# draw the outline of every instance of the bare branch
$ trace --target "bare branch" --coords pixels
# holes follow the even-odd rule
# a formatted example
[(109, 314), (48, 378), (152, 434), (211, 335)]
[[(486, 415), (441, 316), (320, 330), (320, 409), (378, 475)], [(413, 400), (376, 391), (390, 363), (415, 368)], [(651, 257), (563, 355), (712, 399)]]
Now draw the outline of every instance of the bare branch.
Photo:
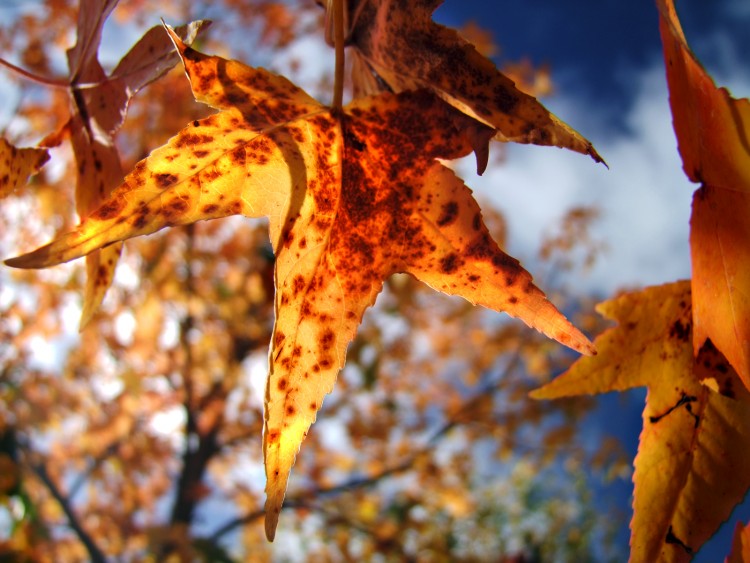
[(104, 554), (94, 542), (92, 538), (84, 529), (72, 507), (69, 500), (57, 486), (49, 475), (43, 463), (28, 463), (29, 467), (45, 486), (58, 503), (66, 516), (69, 525), (73, 530), (78, 538), (84, 545), (89, 555), (91, 561), (95, 563), (106, 563), (107, 560)]

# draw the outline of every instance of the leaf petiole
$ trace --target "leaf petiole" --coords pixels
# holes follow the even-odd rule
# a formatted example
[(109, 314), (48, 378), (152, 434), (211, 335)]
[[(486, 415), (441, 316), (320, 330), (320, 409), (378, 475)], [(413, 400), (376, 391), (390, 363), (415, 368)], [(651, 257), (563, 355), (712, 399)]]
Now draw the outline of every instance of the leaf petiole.
[(345, 64), (345, 40), (344, 17), (345, 0), (332, 0), (334, 37), (335, 66), (334, 71), (334, 89), (332, 107), (335, 111), (341, 109), (343, 104), (343, 88)]

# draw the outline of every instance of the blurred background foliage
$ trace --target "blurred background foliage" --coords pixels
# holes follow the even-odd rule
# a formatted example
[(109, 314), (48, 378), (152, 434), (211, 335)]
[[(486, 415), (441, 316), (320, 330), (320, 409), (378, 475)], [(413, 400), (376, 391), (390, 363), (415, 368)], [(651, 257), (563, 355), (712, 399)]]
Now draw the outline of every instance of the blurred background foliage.
[[(534, 402), (526, 393), (567, 367), (575, 356), (509, 318), (430, 291), (408, 276), (393, 276), (350, 348), (347, 364), (297, 460), (275, 544), (266, 543), (262, 529), (263, 472), (261, 450), (263, 389), (273, 317), (273, 259), (264, 222), (232, 218), (167, 231), (128, 242), (103, 309), (83, 332), (78, 331), (84, 273), (81, 261), (44, 271), (0, 270), (0, 560), (5, 561), (547, 561), (619, 560), (614, 534), (626, 517), (595, 497), (608, 480), (630, 478), (620, 444), (594, 431), (579, 439), (591, 401)], [(327, 61), (313, 70), (299, 55), (312, 43), (322, 48), (322, 10), (311, 1), (221, 0), (122, 0), (105, 28), (101, 60), (114, 53), (113, 64), (160, 15), (172, 24), (208, 17), (214, 24), (197, 48), (280, 70), (326, 100), (331, 84)], [(75, 224), (73, 187), (76, 165), (65, 142), (31, 184), (0, 202), (0, 256), (8, 257), (37, 246)], [(75, 42), (76, 0), (40, 0), (0, 6), (0, 56), (40, 78), (66, 76), (64, 51)], [(195, 103), (180, 67), (136, 95), (117, 141), (125, 171), (208, 108)], [(602, 329), (589, 303), (557, 283), (560, 270), (586, 271), (604, 247), (587, 234), (596, 211), (574, 208), (539, 246), (534, 275), (553, 300), (590, 335)], [(28, 146), (60, 128), (70, 115), (67, 90), (27, 80), (5, 69), (2, 135), (18, 146)], [(508, 73), (529, 92), (540, 96), (551, 92), (550, 70), (519, 61), (507, 65)], [(463, 31), (488, 55), (499, 52), (492, 36), (473, 24)], [(508, 236), (502, 215), (485, 204), (484, 215), (501, 246)], [(503, 148), (495, 143), (493, 165), (502, 166)]]

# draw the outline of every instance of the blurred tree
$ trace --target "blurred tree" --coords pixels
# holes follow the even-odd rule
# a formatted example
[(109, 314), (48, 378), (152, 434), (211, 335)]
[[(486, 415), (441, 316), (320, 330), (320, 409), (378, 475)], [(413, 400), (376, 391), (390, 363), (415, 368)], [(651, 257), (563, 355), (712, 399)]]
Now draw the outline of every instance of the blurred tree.
[[(550, 404), (528, 400), (526, 392), (570, 364), (571, 356), (546, 339), (498, 315), (426, 290), (409, 276), (393, 277), (350, 348), (348, 363), (297, 461), (276, 544), (267, 544), (261, 531), (263, 479), (261, 452), (263, 387), (273, 316), (273, 259), (264, 223), (235, 218), (167, 231), (128, 243), (102, 310), (79, 335), (77, 330), (84, 273), (79, 262), (39, 273), (0, 269), (0, 559), (23, 561), (188, 560), (410, 560), (585, 561), (610, 556), (608, 536), (616, 522), (598, 519), (585, 478), (592, 472), (622, 468), (618, 447), (607, 441), (588, 451), (573, 441), (576, 425), (591, 404), (582, 399)], [(283, 64), (290, 74), (307, 64), (293, 47), (322, 36), (322, 12), (313, 2), (122, 0), (104, 33), (107, 50), (127, 51), (118, 41), (156, 23), (159, 15), (178, 21), (212, 17), (215, 28), (199, 41), (257, 64)], [(73, 0), (48, 0), (0, 7), (0, 55), (40, 79), (34, 82), (8, 69), (4, 98), (16, 106), (3, 125), (4, 135), (18, 145), (31, 144), (59, 129), (69, 118), (68, 97), (59, 80), (63, 51), (74, 43), (78, 4)], [(53, 150), (52, 162), (27, 186), (0, 202), (0, 255), (8, 256), (41, 243), (74, 223), (72, 183), (76, 165), (67, 143)], [(176, 69), (134, 98), (116, 142), (126, 170), (190, 121), (206, 115), (206, 108), (195, 103), (181, 69)], [(591, 211), (573, 210), (559, 235), (542, 244), (541, 256), (548, 269), (580, 267), (570, 258), (582, 249), (588, 263), (600, 248), (585, 236)], [(538, 75), (522, 64), (515, 69), (526, 90), (549, 87), (547, 69)], [(496, 240), (505, 240), (503, 217), (484, 206)], [(331, 87), (325, 71), (317, 87), (324, 92)]]

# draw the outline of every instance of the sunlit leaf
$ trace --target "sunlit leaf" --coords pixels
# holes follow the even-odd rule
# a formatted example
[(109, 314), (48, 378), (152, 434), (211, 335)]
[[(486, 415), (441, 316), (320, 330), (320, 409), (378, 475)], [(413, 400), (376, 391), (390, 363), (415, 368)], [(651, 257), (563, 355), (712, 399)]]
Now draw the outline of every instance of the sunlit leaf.
[(708, 344), (694, 360), (692, 346), (692, 318), (690, 282), (682, 281), (627, 294), (598, 306), (600, 312), (619, 324), (596, 338), (597, 356), (578, 360), (567, 372), (531, 395), (536, 398), (551, 398), (625, 390), (646, 385), (648, 392), (643, 417), (643, 429), (635, 462), (631, 554), (631, 561), (687, 561), (728, 516), (750, 487), (750, 451), (737, 445), (750, 440), (750, 400), (736, 373), (716, 349)]
[(721, 350), (739, 374), (746, 387), (750, 388), (750, 220), (750, 100), (732, 98), (726, 89), (717, 87), (687, 46), (672, 0), (659, 0), (660, 23), (674, 125), (685, 172), (691, 180), (703, 184), (694, 194), (690, 237), (693, 281), (694, 349), (696, 354), (708, 338)]
[(264, 446), (267, 480), (266, 533), (273, 538), (291, 466), (326, 394), (330, 392), (365, 310), (373, 303), (388, 275), (407, 272), (435, 288), (511, 315), (583, 354), (594, 351), (587, 339), (564, 318), (533, 283), (530, 274), (494, 243), (468, 187), (437, 159), (454, 159), (473, 151), (477, 139), (467, 132), (480, 126), (426, 90), (357, 100), (339, 112), (325, 107), (284, 78), (225, 59), (204, 55), (186, 47), (173, 32), (196, 98), (224, 111), (194, 122), (136, 166), (120, 187), (75, 230), (33, 253), (7, 261), (10, 266), (39, 268), (70, 260), (117, 241), (171, 226), (237, 214), (269, 218), (271, 240), (276, 256), (276, 320), (270, 354), (270, 371), (267, 383)]

